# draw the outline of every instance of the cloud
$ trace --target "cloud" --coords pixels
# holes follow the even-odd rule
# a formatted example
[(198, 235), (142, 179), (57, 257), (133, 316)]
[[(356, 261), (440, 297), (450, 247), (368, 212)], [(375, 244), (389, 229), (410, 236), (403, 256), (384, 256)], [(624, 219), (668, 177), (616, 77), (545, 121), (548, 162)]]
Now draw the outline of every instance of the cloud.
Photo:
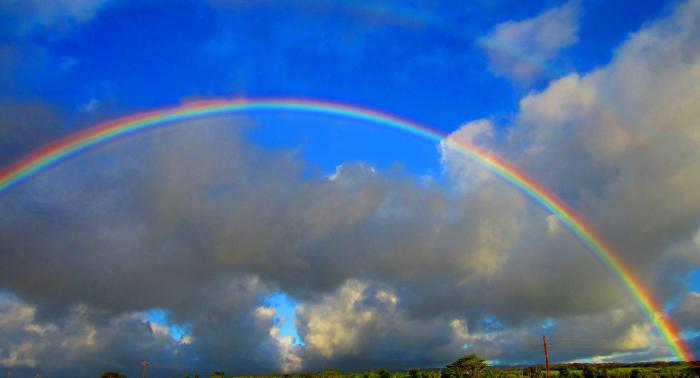
[(101, 102), (101, 101), (93, 97), (86, 102), (82, 104), (79, 108), (81, 112), (89, 113), (95, 110), (100, 106)]
[[(397, 292), (390, 287), (376, 282), (350, 279), (333, 292), (299, 307), (297, 311), (297, 323), (301, 337), (307, 342), (303, 354), (306, 368), (321, 369), (325, 366), (333, 366), (348, 370), (360, 367), (370, 368), (379, 366), (393, 368), (412, 366), (431, 366), (450, 359), (461, 352), (464, 344), (459, 332), (452, 326), (453, 322), (447, 319), (417, 319), (412, 317), (401, 308)], [(428, 348), (432, 353), (420, 352)]]
[(16, 298), (5, 296), (0, 301), (0, 346), (0, 364), (16, 373), (26, 375), (30, 373), (52, 371), (60, 375), (75, 373), (78, 366), (82, 366), (83, 372), (116, 369), (122, 370), (128, 369), (138, 357), (151, 356), (160, 362), (164, 358), (174, 359), (180, 345), (165, 333), (159, 331), (158, 327), (140, 319), (135, 313), (123, 314), (110, 318), (104, 318), (100, 312), (81, 305), (69, 309), (61, 316), (50, 320), (42, 319), (35, 307)]
[[(470, 159), (465, 159), (460, 151), (450, 147), (446, 140), (440, 143), (441, 162), (445, 171), (452, 181), (458, 185), (462, 191), (475, 191), (482, 190), (487, 184), (492, 183), (494, 178), (492, 174), (478, 163)], [(454, 132), (450, 134), (447, 140), (452, 143), (458, 144), (476, 145), (493, 141), (495, 135), (494, 130), (494, 126), (490, 120), (478, 120), (477, 121), (469, 122), (461, 126)]]
[(40, 29), (50, 29), (55, 28), (62, 29), (75, 24), (87, 22), (94, 18), (101, 9), (114, 0), (67, 0), (45, 1), (38, 0), (20, 1), (11, 0), (0, 5), (0, 14), (6, 15), (2, 19), (8, 21), (5, 32), (14, 37), (22, 36)]
[(109, 0), (53, 0), (49, 1), (35, 0), (10, 0), (0, 2), (0, 23), (3, 27), (0, 37), (0, 96), (13, 96), (34, 98), (37, 94), (36, 88), (45, 87), (79, 63), (74, 56), (53, 56), (51, 44), (68, 36), (79, 26), (90, 22), (113, 1)]
[(689, 331), (700, 332), (700, 293), (696, 292), (689, 292), (682, 298), (681, 302), (673, 312), (673, 320), (682, 327)]
[[(700, 184), (696, 168), (700, 160), (697, 121), (700, 117), (695, 103), (700, 100), (697, 69), (700, 59), (700, 29), (698, 25), (700, 2), (691, 1), (678, 5), (670, 15), (646, 26), (619, 48), (610, 64), (583, 75), (572, 74), (554, 81), (541, 92), (534, 92), (523, 98), (512, 123), (500, 126), (507, 130), (504, 136), (492, 137), (487, 131), (495, 128), (488, 119), (466, 123), (453, 137), (457, 138), (467, 135), (474, 143), (496, 151), (542, 182), (572, 206), (611, 243), (620, 256), (652, 290), (661, 304), (672, 300), (684, 291), (683, 279), (669, 277), (685, 277), (698, 258), (693, 243), (700, 207), (700, 196), (692, 189)], [(578, 285), (587, 280), (580, 272), (598, 269), (593, 265), (570, 272), (567, 264), (589, 264), (568, 251), (581, 249), (561, 239), (569, 233), (551, 233), (552, 228), (535, 223), (526, 226), (511, 250), (520, 252), (509, 257), (501, 272), (508, 275), (510, 263), (518, 262), (524, 272), (535, 268), (529, 264), (540, 264), (558, 272), (553, 280), (544, 279), (541, 283), (543, 292), (559, 291), (561, 282)], [(601, 285), (589, 281), (581, 286), (600, 294), (599, 299), (589, 298), (581, 309), (574, 304), (581, 297), (561, 292), (555, 295), (570, 301), (564, 315), (572, 308), (593, 313), (614, 309), (614, 297), (628, 297), (613, 280)], [(477, 181), (488, 188), (498, 184), (478, 178), (483, 176), (473, 164), (460, 162), (458, 156), (443, 151), (443, 159), (450, 175), (460, 186), (473, 187)], [(521, 252), (539, 250), (525, 262), (518, 258)], [(547, 303), (549, 311), (558, 311), (556, 305), (540, 298), (533, 303)], [(529, 278), (523, 285), (533, 285), (538, 279)], [(531, 220), (542, 217), (526, 211)], [(607, 296), (605, 290), (615, 290), (615, 295)], [(541, 235), (548, 230), (550, 234), (549, 240)], [(528, 309), (535, 310), (535, 306), (523, 304)], [(561, 274), (561, 270), (568, 271), (571, 276)]]
[(36, 100), (19, 100), (8, 97), (0, 97), (0, 113), (2, 117), (0, 121), (0, 139), (4, 145), (0, 156), (0, 161), (3, 165), (15, 159), (40, 144), (47, 143), (63, 134), (62, 129), (65, 119), (55, 106)]
[[(188, 324), (189, 341), (168, 352), (198, 357), (197, 366), (234, 366), (244, 373), (324, 365), (323, 358), (307, 360), (289, 338), (281, 337), (272, 322), (269, 309), (260, 309), (260, 299), (281, 288), (312, 309), (318, 296), (329, 295), (350, 282), (389, 282), (386, 291), (378, 292), (376, 299), (385, 304), (398, 302), (394, 287), (415, 285), (422, 281), (464, 282), (498, 274), (509, 244), (495, 237), (503, 220), (504, 234), (517, 225), (502, 217), (509, 213), (507, 203), (484, 203), (479, 199), (451, 198), (434, 185), (418, 185), (414, 178), (401, 173), (388, 174), (363, 163), (342, 165), (332, 180), (324, 176), (305, 178), (303, 164), (293, 152), (262, 149), (246, 142), (234, 131), (241, 119), (193, 121), (185, 128), (173, 127), (106, 147), (46, 171), (6, 194), (2, 200), (3, 221), (0, 236), (3, 244), (1, 286), (36, 308), (36, 315), (54, 325), (65, 317), (65, 313), (78, 305), (100, 315), (101, 323), (155, 308), (164, 309), (174, 324)], [(155, 334), (168, 337), (162, 325), (151, 326)], [(412, 304), (416, 311), (426, 305), (419, 295)], [(162, 370), (170, 369), (171, 359), (163, 357)], [(93, 353), (104, 356), (97, 344)], [(96, 339), (104, 336), (96, 326)], [(137, 356), (124, 352), (124, 360)]]
[(563, 5), (547, 10), (533, 18), (517, 21), (507, 21), (496, 25), (490, 33), (480, 39), (479, 43), (489, 58), (489, 64), (492, 71), (496, 74), (506, 76), (521, 82), (529, 83), (543, 76), (551, 76), (552, 65), (553, 61), (562, 50), (578, 42), (578, 21), (580, 10), (577, 2), (569, 2)]
[(619, 49), (610, 65), (581, 76), (573, 74), (554, 81), (541, 92), (532, 93), (521, 100), (519, 110), (506, 136), (500, 139), (484, 140), (479, 144), (499, 151), (525, 171), (542, 181), (576, 208), (606, 236), (629, 261), (644, 273), (648, 272), (655, 260), (676, 242), (691, 239), (700, 205), (700, 199), (692, 189), (700, 178), (693, 169), (700, 157), (697, 152), (698, 134), (695, 124), (699, 114), (692, 103), (700, 97), (697, 87), (698, 46), (700, 42), (700, 31), (696, 25), (699, 5), (695, 0), (678, 6), (672, 15), (648, 26), (635, 34)]

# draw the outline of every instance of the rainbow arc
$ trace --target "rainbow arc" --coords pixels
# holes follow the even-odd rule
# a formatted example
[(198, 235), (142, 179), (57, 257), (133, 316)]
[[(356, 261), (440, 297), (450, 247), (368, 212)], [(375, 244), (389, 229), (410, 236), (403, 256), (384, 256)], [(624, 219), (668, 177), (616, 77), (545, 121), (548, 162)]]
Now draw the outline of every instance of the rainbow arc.
[(241, 100), (210, 101), (198, 102), (134, 115), (101, 124), (84, 130), (44, 146), (0, 170), (0, 195), (14, 186), (48, 168), (82, 152), (105, 143), (155, 128), (174, 124), (180, 121), (226, 114), (279, 111), (320, 114), (362, 121), (406, 132), (428, 140), (446, 144), (463, 155), (480, 163), (498, 176), (518, 189), (549, 212), (557, 216), (560, 221), (608, 270), (625, 288), (642, 311), (659, 332), (678, 359), (685, 361), (694, 360), (691, 351), (680, 336), (677, 328), (663, 312), (647, 288), (621, 259), (611, 246), (580, 216), (544, 186), (492, 152), (472, 144), (447, 138), (443, 133), (411, 121), (372, 110), (348, 105), (326, 102), (296, 99), (268, 99), (254, 100), (245, 99)]

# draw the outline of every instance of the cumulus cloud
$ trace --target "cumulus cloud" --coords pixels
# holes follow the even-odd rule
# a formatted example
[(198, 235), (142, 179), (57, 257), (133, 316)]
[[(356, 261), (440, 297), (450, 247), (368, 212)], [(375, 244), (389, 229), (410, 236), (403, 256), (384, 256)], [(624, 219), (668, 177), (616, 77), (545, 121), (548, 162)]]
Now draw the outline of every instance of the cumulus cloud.
[(698, 2), (692, 1), (678, 7), (671, 17), (659, 21), (636, 33), (621, 47), (610, 65), (582, 76), (573, 74), (555, 81), (541, 92), (530, 94), (521, 100), (519, 112), (507, 138), (482, 144), (500, 151), (525, 170), (554, 188), (556, 192), (580, 209), (627, 253), (634, 254), (634, 262), (647, 250), (659, 254), (673, 240), (692, 237), (700, 198), (692, 194), (698, 179), (693, 168), (698, 158), (697, 107), (691, 105), (700, 95), (697, 90)]
[(83, 374), (101, 369), (135, 370), (134, 361), (143, 356), (151, 356), (158, 361), (165, 359), (174, 360), (180, 345), (156, 325), (143, 320), (135, 313), (127, 313), (107, 319), (99, 312), (82, 305), (72, 307), (60, 316), (48, 320), (41, 317), (36, 307), (13, 297), (3, 296), (0, 300), (0, 346), (0, 364), (20, 374), (28, 374), (38, 372), (53, 372), (57, 374)]
[[(696, 221), (700, 212), (700, 197), (693, 188), (700, 184), (696, 167), (700, 160), (698, 130), (700, 114), (694, 104), (699, 101), (698, 76), (700, 33), (698, 26), (700, 2), (690, 1), (678, 6), (671, 15), (647, 26), (633, 35), (618, 51), (609, 65), (583, 75), (572, 74), (555, 81), (542, 91), (532, 93), (521, 100), (519, 110), (505, 137), (494, 138), (474, 125), (489, 125), (489, 120), (469, 122), (453, 135), (457, 138), (466, 136), (471, 142), (495, 150), (551, 188), (577, 210), (609, 240), (620, 255), (652, 289), (661, 303), (672, 300), (683, 290), (682, 278), (698, 260), (693, 240), (697, 230)], [(564, 251), (578, 249), (560, 238), (564, 233), (556, 232), (556, 223), (548, 221), (545, 228), (531, 223), (512, 249), (518, 255), (511, 255), (502, 271), (507, 273), (510, 262), (519, 261), (521, 268), (534, 261), (555, 270), (567, 269), (567, 263), (588, 264)], [(606, 285), (613, 289), (617, 284), (610, 280), (603, 286), (589, 281), (583, 287), (601, 294), (600, 298), (586, 300), (589, 311), (601, 312), (614, 307), (615, 297), (625, 297), (626, 293), (614, 289), (616, 294), (603, 300)], [(478, 167), (460, 162), (448, 152), (443, 152), (446, 166), (454, 171), (451, 176), (466, 186), (473, 186), (476, 180), (471, 172)], [(540, 252), (527, 261), (517, 259), (521, 251), (531, 250), (535, 244)], [(587, 278), (570, 271), (573, 276), (558, 275), (558, 280), (582, 282)], [(560, 298), (567, 298), (571, 309), (580, 298), (559, 292)], [(545, 284), (542, 291), (560, 290)], [(558, 260), (563, 253), (569, 257), (566, 261)], [(643, 344), (639, 339), (625, 345)], [(550, 239), (541, 236), (543, 231), (549, 232)], [(548, 311), (556, 311), (550, 302)], [(481, 126), (484, 131), (494, 128)]]
[[(359, 366), (400, 368), (410, 365), (429, 366), (440, 364), (463, 351), (464, 342), (459, 330), (453, 326), (454, 320), (448, 319), (415, 319), (401, 307), (399, 295), (392, 287), (377, 282), (349, 279), (335, 291), (297, 308), (297, 321), (301, 336), (306, 342), (306, 347), (303, 352), (305, 366), (318, 369), (330, 365), (345, 369), (355, 369)], [(430, 349), (431, 353), (421, 353), (426, 348)]]
[(491, 70), (496, 74), (506, 76), (522, 82), (530, 82), (544, 75), (548, 76), (553, 59), (565, 48), (578, 42), (578, 20), (580, 11), (577, 2), (571, 2), (548, 10), (532, 18), (518, 21), (507, 21), (496, 25), (491, 32), (478, 41), (488, 56)]
[(460, 126), (457, 131), (451, 133), (447, 139), (440, 144), (441, 161), (446, 173), (455, 184), (463, 191), (478, 191), (482, 189), (494, 179), (493, 175), (480, 164), (470, 159), (465, 159), (460, 151), (451, 147), (451, 144), (461, 145), (460, 144), (472, 145), (487, 144), (494, 140), (494, 126), (490, 120), (477, 120)]

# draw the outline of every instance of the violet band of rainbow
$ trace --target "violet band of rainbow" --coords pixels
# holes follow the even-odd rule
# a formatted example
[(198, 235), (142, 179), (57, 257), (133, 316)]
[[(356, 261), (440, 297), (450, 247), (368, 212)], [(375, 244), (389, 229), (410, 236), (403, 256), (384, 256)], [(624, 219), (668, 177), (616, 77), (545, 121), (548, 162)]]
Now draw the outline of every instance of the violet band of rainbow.
[(93, 147), (143, 131), (185, 120), (228, 114), (277, 111), (320, 114), (362, 121), (406, 132), (413, 135), (440, 143), (444, 142), (451, 148), (481, 164), (526, 195), (556, 217), (607, 269), (624, 287), (644, 314), (659, 332), (676, 357), (683, 361), (693, 361), (693, 355), (681, 337), (677, 328), (664, 313), (647, 288), (594, 229), (586, 221), (540, 183), (501, 158), (489, 151), (474, 145), (450, 139), (442, 133), (411, 121), (369, 109), (335, 103), (302, 99), (284, 98), (280, 99), (247, 99), (198, 102), (134, 115), (107, 122), (84, 130), (44, 146), (0, 170), (0, 195), (19, 183), (48, 168)]

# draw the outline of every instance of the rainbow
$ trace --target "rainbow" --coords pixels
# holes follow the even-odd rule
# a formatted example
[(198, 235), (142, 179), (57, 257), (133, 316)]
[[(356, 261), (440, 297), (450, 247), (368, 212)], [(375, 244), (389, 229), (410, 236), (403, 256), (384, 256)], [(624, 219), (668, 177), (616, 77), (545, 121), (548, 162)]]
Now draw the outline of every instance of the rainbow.
[(477, 146), (448, 138), (440, 132), (410, 121), (368, 109), (335, 103), (294, 99), (269, 99), (253, 100), (243, 99), (199, 102), (134, 115), (101, 124), (84, 130), (44, 146), (0, 170), (0, 195), (14, 186), (40, 172), (69, 158), (96, 146), (141, 132), (180, 121), (218, 115), (258, 112), (286, 112), (309, 113), (339, 117), (380, 125), (440, 143), (444, 143), (466, 156), (482, 164), (495, 174), (511, 184), (555, 216), (585, 245), (621, 283), (634, 299), (638, 306), (660, 333), (677, 358), (683, 361), (693, 361), (692, 353), (679, 335), (678, 329), (663, 313), (647, 288), (624, 263), (615, 252), (585, 220), (541, 184), (491, 152)]

